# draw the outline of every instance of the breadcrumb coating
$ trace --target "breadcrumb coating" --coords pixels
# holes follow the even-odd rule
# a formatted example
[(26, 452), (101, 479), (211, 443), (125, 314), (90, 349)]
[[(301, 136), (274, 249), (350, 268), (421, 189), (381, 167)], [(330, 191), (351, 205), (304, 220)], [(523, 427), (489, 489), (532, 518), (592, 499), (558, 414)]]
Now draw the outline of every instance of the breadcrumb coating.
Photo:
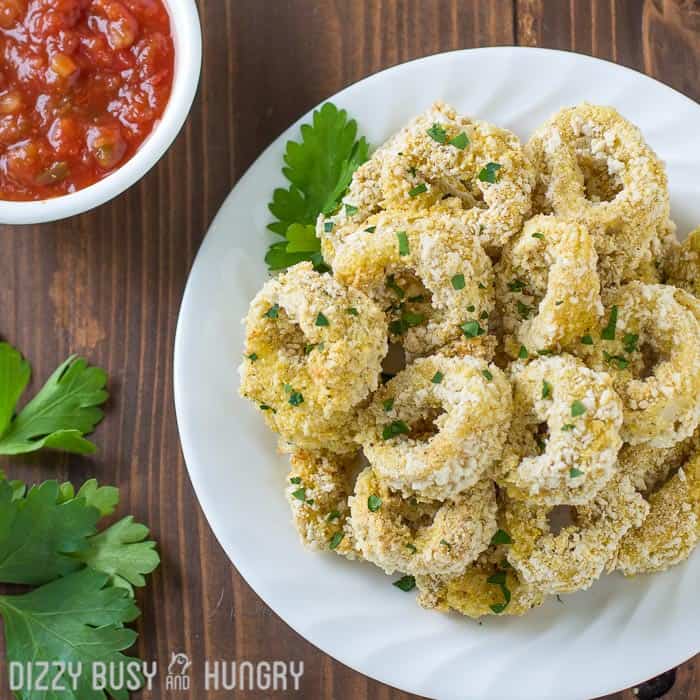
[(506, 246), (496, 269), (497, 291), (497, 302), (503, 330), (510, 338), (506, 339), (506, 346), (515, 357), (521, 345), (533, 350), (544, 349), (559, 351), (579, 343), (582, 336), (598, 326), (598, 320), (603, 311), (600, 295), (600, 283), (597, 270), (598, 258), (592, 238), (584, 226), (551, 216), (539, 215), (529, 220), (519, 235)]
[(585, 104), (561, 110), (536, 131), (526, 146), (526, 152), (537, 171), (535, 198), (535, 211), (570, 219), (586, 226), (593, 237), (599, 258), (599, 272), (603, 286), (615, 285), (637, 278), (637, 270), (651, 260), (653, 246), (669, 223), (670, 209), (667, 179), (663, 164), (647, 144), (638, 128), (625, 119), (614, 108)]
[(700, 298), (700, 227), (689, 234), (687, 239), (681, 244), (670, 246), (666, 249), (666, 257), (664, 263), (665, 278), (667, 283), (683, 289)]
[(356, 558), (359, 554), (355, 547), (353, 533), (349, 521), (350, 510), (348, 500), (353, 490), (353, 479), (357, 463), (357, 455), (338, 455), (327, 452), (312, 452), (298, 449), (290, 457), (291, 467), (285, 493), (291, 508), (294, 525), (303, 543), (311, 550), (331, 550), (350, 559)]
[(380, 567), (389, 575), (397, 570), (415, 575), (431, 573), (456, 575), (462, 572), (488, 545), (497, 528), (497, 506), (495, 488), (490, 480), (482, 480), (471, 489), (443, 502), (430, 502), (407, 499), (390, 489), (369, 466), (357, 478), (354, 496), (350, 498), (351, 523), (357, 545), (364, 558)]
[(624, 402), (624, 421), (621, 433), (623, 440), (632, 444), (648, 442), (653, 447), (669, 447), (693, 434), (700, 420), (700, 305), (696, 299), (682, 290), (666, 285), (648, 285), (637, 281), (620, 287), (606, 290), (602, 297), (606, 309), (603, 319), (604, 326), (592, 345), (580, 347), (580, 353), (587, 357), (587, 362), (598, 370), (610, 372), (615, 388)]
[(354, 439), (357, 406), (377, 387), (383, 359), (388, 348), (386, 318), (381, 309), (361, 292), (343, 287), (331, 277), (314, 272), (311, 263), (299, 263), (277, 278), (269, 280), (252, 301), (246, 320), (245, 358), (240, 368), (241, 395), (258, 404), (268, 425), (286, 441), (303, 448), (347, 452), (356, 450)]
[[(534, 587), (525, 585), (515, 570), (510, 565), (505, 556), (506, 548), (502, 546), (491, 546), (459, 576), (453, 577), (431, 575), (417, 576), (416, 583), (419, 591), (418, 602), (424, 608), (445, 611), (455, 611), (463, 615), (476, 619), (488, 615), (511, 615), (520, 616), (541, 605), (545, 599), (545, 595)], [(508, 592), (507, 599), (501, 584), (502, 580)]]
[(583, 504), (589, 501), (609, 482), (616, 472), (618, 452), (623, 444), (619, 433), (623, 418), (622, 402), (615, 391), (609, 375), (589, 369), (580, 361), (568, 355), (539, 358), (527, 364), (519, 362), (511, 366), (511, 376), (514, 392), (512, 425), (501, 462), (494, 469), (495, 479), (512, 497), (548, 505)]
[(628, 576), (644, 573), (663, 571), (687, 559), (696, 546), (700, 537), (700, 454), (696, 454), (662, 486), (649, 497), (650, 512), (642, 524), (626, 534), (622, 541), (613, 566)]
[(337, 248), (333, 264), (334, 276), (341, 284), (360, 289), (388, 312), (391, 340), (403, 345), (409, 360), (433, 352), (463, 335), (462, 324), (472, 321), (486, 327), (494, 306), (492, 263), (476, 238), (467, 232), (453, 215), (450, 207), (441, 206), (411, 217), (395, 211), (386, 211), (372, 218), (373, 226), (362, 228), (347, 236)]
[(447, 357), (437, 355), (420, 359), (399, 373), (376, 393), (372, 402), (361, 414), (359, 440), (378, 477), (390, 487), (409, 495), (417, 494), (424, 498), (441, 499), (452, 497), (475, 484), (502, 454), (511, 419), (511, 390), (507, 378), (498, 368), (474, 357)]
[(586, 505), (569, 507), (573, 518), (572, 524), (566, 525), (556, 534), (551, 531), (549, 519), (553, 507), (530, 505), (521, 501), (507, 500), (504, 516), (506, 528), (513, 540), (507, 555), (508, 560), (526, 583), (546, 593), (566, 593), (590, 587), (615, 555), (622, 537), (632, 528), (639, 527), (649, 511), (649, 506), (627, 478), (614, 479)]

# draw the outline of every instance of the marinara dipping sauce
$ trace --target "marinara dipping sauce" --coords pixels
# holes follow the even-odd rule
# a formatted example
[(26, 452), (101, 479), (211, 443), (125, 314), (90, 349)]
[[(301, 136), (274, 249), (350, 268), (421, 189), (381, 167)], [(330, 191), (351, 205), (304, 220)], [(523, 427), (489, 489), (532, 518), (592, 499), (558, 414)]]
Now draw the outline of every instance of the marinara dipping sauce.
[(174, 52), (168, 12), (162, 0), (0, 0), (0, 200), (39, 200), (73, 192), (98, 181), (130, 159), (161, 117), (168, 101), (173, 80)]

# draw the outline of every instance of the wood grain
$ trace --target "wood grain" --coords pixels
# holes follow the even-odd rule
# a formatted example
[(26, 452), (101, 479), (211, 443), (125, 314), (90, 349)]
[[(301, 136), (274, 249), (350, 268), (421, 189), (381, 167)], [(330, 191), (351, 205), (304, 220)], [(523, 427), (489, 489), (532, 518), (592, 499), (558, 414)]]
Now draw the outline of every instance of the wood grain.
[[(47, 455), (3, 462), (13, 476), (33, 481), (54, 477), (76, 481), (95, 475), (122, 488), (123, 510), (150, 524), (160, 545), (164, 563), (138, 598), (143, 608), (137, 654), (167, 664), (173, 651), (184, 651), (200, 669), (204, 659), (303, 659), (306, 671), (299, 697), (402, 700), (411, 696), (376, 683), (334, 661), (295, 634), (260, 601), (233, 568), (212, 535), (191, 488), (180, 451), (172, 398), (172, 346), (179, 303), (191, 262), (211, 220), (229, 190), (266, 145), (302, 113), (341, 88), (376, 71), (413, 58), (452, 49), (514, 43), (574, 50), (611, 60), (644, 71), (697, 99), (700, 95), (700, 4), (684, 0), (269, 0), (201, 0), (206, 52), (200, 92), (187, 126), (162, 162), (138, 185), (98, 211), (50, 226), (0, 227), (0, 335), (22, 349), (34, 366), (34, 389), (69, 352), (81, 352), (110, 372), (112, 397), (107, 417), (95, 436), (102, 449), (94, 460)], [(679, 700), (700, 696), (700, 672), (693, 660), (680, 667), (667, 697)], [(254, 693), (205, 693), (200, 673), (194, 672), (190, 698), (263, 697)], [(664, 684), (640, 688), (639, 697), (657, 697)], [(160, 687), (143, 698), (185, 697)], [(627, 700), (637, 696), (628, 691), (610, 697)]]

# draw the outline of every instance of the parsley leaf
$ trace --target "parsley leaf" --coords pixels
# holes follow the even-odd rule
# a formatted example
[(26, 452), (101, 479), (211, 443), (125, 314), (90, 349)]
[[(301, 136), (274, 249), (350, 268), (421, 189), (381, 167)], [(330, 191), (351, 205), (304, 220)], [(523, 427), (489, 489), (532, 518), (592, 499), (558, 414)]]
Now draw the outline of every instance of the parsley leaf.
[(611, 341), (615, 339), (617, 321), (618, 319), (618, 308), (615, 304), (611, 309), (608, 323), (601, 333), (601, 338), (605, 340), (609, 340)]
[(447, 133), (443, 127), (438, 123), (434, 123), (431, 128), (427, 129), (427, 134), (435, 141), (441, 144), (445, 144), (447, 140)]
[(481, 169), (478, 175), (478, 179), (483, 182), (493, 184), (497, 181), (498, 177), (498, 171), (503, 167), (500, 163), (490, 162)]
[(287, 189), (279, 188), (275, 190), (269, 208), (276, 220), (267, 227), (285, 240), (272, 244), (265, 258), (270, 270), (280, 270), (303, 260), (314, 260), (312, 255), (320, 253), (320, 242), (313, 231), (318, 214), (329, 214), (337, 207), (349, 185), (354, 171), (369, 157), (369, 145), (364, 138), (357, 139), (357, 122), (330, 102), (313, 113), (312, 123), (301, 125), (301, 142), (288, 141), (285, 152), (283, 174), (291, 184)]
[(491, 539), (491, 545), (512, 544), (513, 542), (512, 538), (507, 532), (502, 529), (498, 529)]
[[(106, 700), (107, 694), (93, 689), (92, 667), (94, 662), (121, 665), (133, 660), (120, 652), (134, 645), (138, 634), (123, 625), (134, 620), (141, 614), (126, 590), (106, 586), (108, 577), (89, 568), (54, 581), (25, 595), (0, 596), (0, 613), (4, 621), (8, 661), (22, 664), (60, 660), (74, 666), (81, 664), (84, 671), (78, 679), (76, 692), (66, 691), (60, 694), (68, 700), (80, 700), (85, 699)], [(127, 700), (129, 692), (109, 686), (106, 692), (118, 700)], [(40, 695), (27, 689), (17, 696), (22, 700), (35, 700)]]
[(393, 583), (394, 586), (405, 592), (409, 592), (414, 589), (416, 585), (415, 578), (413, 575), (406, 575)]
[(37, 451), (46, 447), (82, 454), (90, 454), (96, 451), (95, 444), (83, 438), (85, 434), (91, 433), (104, 415), (99, 407), (109, 396), (104, 389), (107, 377), (103, 370), (89, 366), (84, 359), (71, 356), (56, 370), (36, 396), (14, 417), (17, 401), (27, 386), (30, 375), (30, 367), (13, 347), (5, 343), (0, 343), (0, 454), (14, 455)]

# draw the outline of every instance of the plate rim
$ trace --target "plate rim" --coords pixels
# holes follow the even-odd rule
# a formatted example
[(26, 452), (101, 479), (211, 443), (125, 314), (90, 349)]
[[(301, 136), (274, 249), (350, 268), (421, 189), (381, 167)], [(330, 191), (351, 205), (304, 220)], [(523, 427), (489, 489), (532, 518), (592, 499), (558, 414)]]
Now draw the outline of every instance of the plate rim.
[[(315, 642), (280, 612), (277, 605), (273, 604), (260, 594), (250, 579), (255, 577), (252, 567), (245, 565), (241, 568), (236, 560), (235, 545), (227, 546), (223, 544), (225, 523), (216, 521), (217, 516), (205, 506), (204, 488), (199, 479), (204, 479), (204, 467), (193, 466), (193, 449), (191, 435), (187, 432), (184, 392), (183, 348), (185, 331), (188, 324), (186, 317), (194, 284), (194, 272), (206, 254), (211, 231), (216, 228), (236, 190), (247, 182), (258, 164), (281, 141), (287, 140), (296, 135), (301, 124), (309, 121), (314, 112), (325, 103), (343, 97), (361, 85), (385, 78), (386, 74), (418, 64), (457, 55), (492, 52), (508, 54), (519, 53), (574, 56), (580, 61), (606, 65), (607, 70), (620, 70), (653, 82), (696, 108), (700, 108), (700, 103), (664, 82), (640, 70), (605, 59), (571, 50), (521, 46), (503, 44), (438, 52), (395, 64), (352, 82), (320, 101), (272, 139), (238, 179), (220, 205), (209, 225), (191, 265), (182, 297), (176, 326), (173, 350), (173, 392), (177, 425), (183, 455), (189, 478), (202, 511), (215, 538), (231, 564), (260, 599), (285, 624), (315, 648), (356, 672), (400, 691), (421, 695), (425, 695), (424, 691), (399, 686), (375, 673), (370, 674), (345, 658), (340, 658)], [(700, 653), (699, 645), (697, 650), (669, 667), (666, 662), (656, 664), (641, 678), (635, 675), (619, 681), (625, 685), (597, 688), (597, 695), (615, 693), (635, 686), (666, 671), (681, 665)], [(567, 697), (580, 697), (569, 688)]]

